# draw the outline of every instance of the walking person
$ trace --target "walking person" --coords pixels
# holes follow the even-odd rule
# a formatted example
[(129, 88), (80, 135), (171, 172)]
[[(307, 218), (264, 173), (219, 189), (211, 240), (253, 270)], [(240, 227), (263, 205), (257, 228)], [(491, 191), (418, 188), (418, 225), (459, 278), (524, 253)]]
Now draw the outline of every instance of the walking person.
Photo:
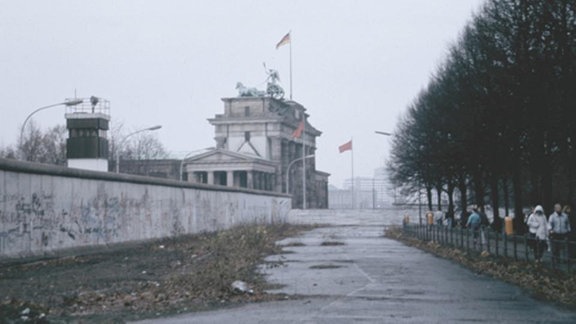
[(453, 207), (449, 207), (449, 208), (445, 215), (446, 223), (446, 225), (448, 229), (452, 229), (454, 225), (455, 212), (454, 211)]
[(442, 226), (444, 222), (444, 214), (441, 209), (439, 209), (435, 212), (434, 213), (434, 220), (437, 226)]
[(481, 205), (477, 207), (477, 213), (479, 214), (481, 222), (480, 231), (480, 237), (482, 247), (485, 251), (487, 242), (486, 237), (486, 231), (490, 224), (490, 222), (485, 211), (485, 207)]
[(528, 226), (529, 232), (529, 239), (528, 244), (533, 250), (534, 256), (536, 263), (540, 263), (544, 252), (547, 248), (548, 232), (548, 223), (542, 206), (538, 205), (534, 209), (533, 213), (529, 216), (526, 222)]
[(564, 248), (567, 242), (568, 235), (571, 231), (570, 223), (567, 215), (562, 212), (562, 206), (557, 203), (554, 207), (554, 213), (550, 215), (548, 222), (553, 257), (553, 261), (556, 262), (560, 261), (560, 256), (561, 252)]
[(477, 245), (480, 233), (481, 221), (481, 217), (478, 211), (477, 207), (473, 207), (473, 209), (472, 213), (468, 218), (466, 225), (467, 228), (472, 231), (473, 235), (473, 244), (475, 250)]

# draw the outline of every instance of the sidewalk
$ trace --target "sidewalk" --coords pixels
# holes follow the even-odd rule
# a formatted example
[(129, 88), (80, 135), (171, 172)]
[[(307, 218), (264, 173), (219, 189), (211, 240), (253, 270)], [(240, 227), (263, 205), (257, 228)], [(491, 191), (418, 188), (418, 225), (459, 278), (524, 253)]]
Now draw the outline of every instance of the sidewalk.
[[(263, 265), (261, 270), (268, 274), (270, 282), (285, 286), (272, 292), (282, 292), (300, 296), (299, 299), (272, 303), (252, 304), (236, 308), (208, 312), (187, 314), (172, 318), (147, 320), (140, 323), (383, 323), (438, 323), (451, 322), (520, 323), (576, 323), (576, 313), (534, 299), (528, 296), (519, 288), (488, 277), (477, 275), (460, 266), (381, 236), (383, 227), (389, 223), (382, 215), (374, 215), (372, 221), (365, 215), (357, 215), (351, 210), (343, 225), (319, 228), (309, 232), (300, 237), (288, 239), (280, 242), (288, 253), (267, 257), (268, 266)], [(353, 224), (353, 219), (362, 219), (362, 224)]]

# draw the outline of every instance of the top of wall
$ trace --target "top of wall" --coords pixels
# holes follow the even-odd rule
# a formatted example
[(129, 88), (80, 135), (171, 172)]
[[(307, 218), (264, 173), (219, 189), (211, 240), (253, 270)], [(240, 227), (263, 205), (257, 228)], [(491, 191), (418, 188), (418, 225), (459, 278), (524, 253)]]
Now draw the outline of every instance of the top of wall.
[(149, 177), (126, 174), (121, 174), (77, 169), (53, 165), (36, 163), (9, 159), (0, 158), (0, 171), (4, 171), (33, 174), (75, 178), (119, 182), (165, 186), (206, 190), (211, 191), (236, 192), (268, 196), (289, 197), (291, 196), (273, 192), (221, 186), (191, 183), (175, 180)]

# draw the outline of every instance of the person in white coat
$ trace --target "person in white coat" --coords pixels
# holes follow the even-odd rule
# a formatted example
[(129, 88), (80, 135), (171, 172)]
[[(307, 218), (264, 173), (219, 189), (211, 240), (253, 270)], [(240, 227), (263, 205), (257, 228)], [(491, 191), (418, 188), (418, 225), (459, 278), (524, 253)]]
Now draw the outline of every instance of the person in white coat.
[(527, 224), (529, 228), (529, 243), (532, 248), (534, 252), (534, 256), (537, 263), (540, 263), (544, 252), (547, 248), (548, 232), (548, 223), (542, 206), (539, 205), (534, 208), (534, 212), (528, 217)]

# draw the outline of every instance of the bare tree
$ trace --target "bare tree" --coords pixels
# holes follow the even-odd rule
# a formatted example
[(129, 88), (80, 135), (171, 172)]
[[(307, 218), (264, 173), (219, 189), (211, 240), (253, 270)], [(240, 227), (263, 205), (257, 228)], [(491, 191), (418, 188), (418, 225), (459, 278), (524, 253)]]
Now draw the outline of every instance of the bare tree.
[(23, 136), (17, 146), (17, 150), (22, 158), (27, 161), (51, 164), (62, 165), (66, 165), (66, 135), (67, 131), (65, 126), (61, 125), (55, 126), (44, 132), (32, 121), (31, 121), (26, 128)]

